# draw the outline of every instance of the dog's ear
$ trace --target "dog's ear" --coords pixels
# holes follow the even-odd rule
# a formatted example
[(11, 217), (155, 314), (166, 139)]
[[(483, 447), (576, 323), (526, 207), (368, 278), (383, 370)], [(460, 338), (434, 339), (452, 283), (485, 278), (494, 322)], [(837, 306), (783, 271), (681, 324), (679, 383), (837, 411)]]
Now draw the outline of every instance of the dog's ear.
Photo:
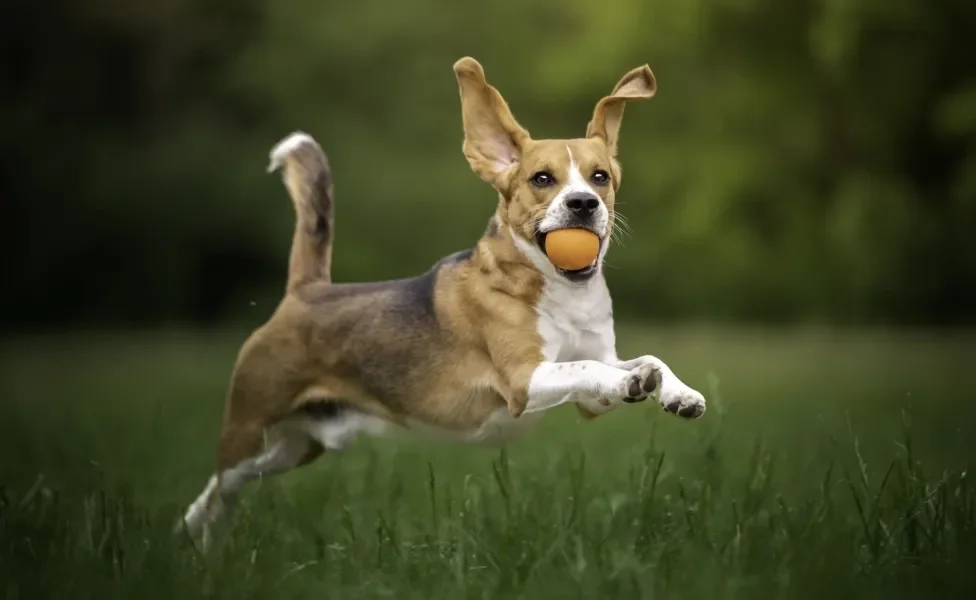
[(616, 85), (611, 94), (601, 99), (595, 107), (592, 119), (587, 127), (586, 136), (590, 138), (595, 137), (602, 138), (606, 144), (612, 156), (616, 156), (619, 131), (625, 106), (628, 101), (650, 99), (656, 92), (656, 80), (648, 64), (634, 69), (623, 76)]
[(463, 152), (473, 170), (483, 179), (500, 190), (504, 188), (513, 167), (517, 166), (524, 146), (530, 139), (528, 132), (519, 125), (512, 115), (507, 104), (497, 89), (487, 83), (482, 66), (474, 58), (464, 57), (453, 65), (459, 86), (464, 134)]

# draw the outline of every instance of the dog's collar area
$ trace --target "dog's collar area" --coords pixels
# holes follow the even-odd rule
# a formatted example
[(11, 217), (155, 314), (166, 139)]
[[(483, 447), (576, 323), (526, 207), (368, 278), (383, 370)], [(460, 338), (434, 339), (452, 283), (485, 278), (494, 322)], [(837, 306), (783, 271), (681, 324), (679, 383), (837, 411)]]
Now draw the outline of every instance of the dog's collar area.
[[(553, 265), (552, 266), (559, 275), (574, 283), (582, 283), (587, 281), (593, 277), (598, 270), (599, 260), (599, 253), (597, 260), (591, 265), (582, 269), (576, 270), (566, 270)], [(537, 228), (535, 232), (535, 241), (544, 254), (546, 254), (545, 241), (549, 232), (542, 232)], [(582, 227), (599, 236), (600, 254), (605, 240), (595, 231), (589, 227)]]

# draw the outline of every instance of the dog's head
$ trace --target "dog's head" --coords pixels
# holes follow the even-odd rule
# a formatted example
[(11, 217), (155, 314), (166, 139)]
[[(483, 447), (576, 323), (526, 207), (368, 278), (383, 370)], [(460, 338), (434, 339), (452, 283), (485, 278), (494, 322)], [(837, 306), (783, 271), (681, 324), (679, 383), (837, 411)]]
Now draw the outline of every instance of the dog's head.
[(518, 245), (530, 253), (535, 262), (545, 261), (544, 246), (546, 234), (558, 229), (569, 228), (589, 229), (600, 237), (600, 254), (592, 265), (578, 271), (566, 271), (549, 266), (559, 275), (573, 281), (585, 281), (596, 273), (606, 251), (614, 216), (614, 196), (621, 182), (621, 170), (617, 160), (617, 142), (625, 105), (628, 101), (648, 99), (656, 93), (656, 81), (647, 65), (632, 70), (623, 76), (610, 94), (598, 101), (583, 138), (558, 140), (533, 140), (525, 129), (516, 121), (501, 94), (486, 81), (483, 68), (476, 60), (467, 57), (455, 62), (454, 69), (459, 84), (465, 137), (463, 151), (473, 170), (498, 191), (501, 197), (498, 216), (502, 221), (501, 225), (514, 233)]

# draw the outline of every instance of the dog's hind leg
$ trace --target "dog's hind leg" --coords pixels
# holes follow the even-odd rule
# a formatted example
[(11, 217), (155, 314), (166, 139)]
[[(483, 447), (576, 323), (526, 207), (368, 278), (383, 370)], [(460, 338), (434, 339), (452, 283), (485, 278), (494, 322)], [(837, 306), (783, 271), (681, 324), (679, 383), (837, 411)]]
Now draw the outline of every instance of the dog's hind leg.
[(188, 508), (180, 524), (193, 539), (198, 540), (205, 550), (210, 545), (213, 525), (234, 502), (244, 485), (253, 479), (285, 472), (312, 462), (323, 452), (322, 446), (295, 423), (285, 421), (264, 428), (259, 424), (226, 424), (221, 437), (217, 468), (202, 493)]
[(183, 521), (188, 532), (195, 539), (199, 539), (204, 549), (210, 546), (212, 536), (211, 527), (233, 502), (239, 492), (248, 481), (259, 477), (281, 473), (303, 466), (313, 461), (325, 451), (337, 452), (346, 448), (360, 432), (382, 434), (390, 426), (382, 420), (340, 402), (322, 399), (306, 402), (298, 409), (279, 422), (264, 429), (246, 424), (225, 423), (217, 471), (211, 478), (206, 488), (187, 511)]
[(263, 334), (256, 334), (244, 345), (232, 377), (220, 434), (216, 469), (202, 493), (189, 507), (178, 526), (207, 546), (210, 540), (210, 526), (217, 520), (247, 482), (258, 477), (284, 472), (309, 463), (322, 453), (323, 447), (307, 430), (290, 408), (300, 385), (292, 380), (288, 372), (280, 372), (269, 359), (268, 352), (275, 351), (282, 353), (288, 350), (288, 345), (280, 342), (271, 345)]
[(310, 463), (323, 452), (322, 446), (300, 428), (289, 422), (284, 422), (265, 429), (235, 429), (232, 439), (223, 435), (221, 443), (221, 455), (216, 472), (211, 477), (205, 489), (186, 511), (183, 522), (191, 537), (199, 540), (205, 550), (210, 544), (213, 525), (233, 503), (246, 483), (260, 477), (282, 473)]

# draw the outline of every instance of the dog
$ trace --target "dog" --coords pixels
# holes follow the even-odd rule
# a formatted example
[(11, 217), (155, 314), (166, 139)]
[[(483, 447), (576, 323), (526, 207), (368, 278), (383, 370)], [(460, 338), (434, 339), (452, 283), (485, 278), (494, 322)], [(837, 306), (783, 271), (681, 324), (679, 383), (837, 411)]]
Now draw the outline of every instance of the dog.
[[(280, 170), (297, 214), (284, 296), (269, 320), (252, 333), (239, 350), (227, 393), (215, 470), (203, 492), (188, 508), (177, 526), (207, 547), (214, 523), (248, 480), (309, 464), (325, 452), (341, 451), (361, 433), (376, 435), (405, 430), (471, 443), (500, 444), (535, 424), (547, 410), (572, 403), (586, 420), (653, 396), (667, 412), (693, 420), (705, 413), (705, 397), (682, 382), (663, 361), (649, 354), (625, 361), (617, 357), (611, 298), (601, 270), (614, 224), (614, 200), (622, 178), (617, 156), (618, 136), (626, 103), (654, 97), (657, 80), (647, 65), (629, 71), (596, 106), (583, 138), (534, 140), (515, 119), (499, 91), (487, 82), (481, 64), (467, 56), (453, 66), (459, 87), (464, 137), (462, 151), (473, 171), (498, 192), (498, 205), (484, 233), (473, 248), (444, 257), (423, 275), (392, 281), (340, 285), (331, 281), (334, 216), (334, 179), (326, 156), (312, 136), (296, 131), (271, 150), (269, 172)], [(544, 240), (549, 232), (569, 227), (587, 229), (600, 237), (599, 254), (592, 264), (575, 272), (559, 269), (548, 260)]]

